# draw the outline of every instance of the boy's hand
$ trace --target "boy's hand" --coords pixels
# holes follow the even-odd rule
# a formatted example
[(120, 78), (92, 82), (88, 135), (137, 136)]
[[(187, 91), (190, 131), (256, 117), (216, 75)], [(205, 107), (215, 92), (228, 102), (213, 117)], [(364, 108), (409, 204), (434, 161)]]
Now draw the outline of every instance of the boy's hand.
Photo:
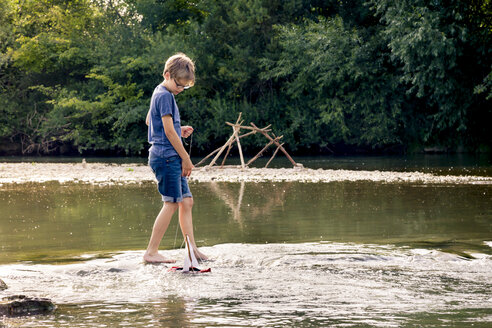
[(189, 126), (182, 126), (181, 129), (181, 136), (185, 138), (189, 137), (193, 132), (194, 131), (193, 127)]
[(192, 163), (190, 158), (188, 156), (188, 158), (182, 161), (182, 176), (185, 177), (189, 177), (191, 174), (192, 170), (194, 167), (194, 165)]

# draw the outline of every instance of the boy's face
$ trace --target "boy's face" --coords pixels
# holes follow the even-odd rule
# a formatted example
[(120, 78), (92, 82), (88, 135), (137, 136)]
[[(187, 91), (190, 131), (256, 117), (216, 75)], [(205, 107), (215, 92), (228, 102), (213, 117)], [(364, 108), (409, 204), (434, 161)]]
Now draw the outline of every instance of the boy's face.
[(175, 95), (176, 95), (189, 88), (189, 81), (181, 81), (178, 79), (174, 78), (170, 76), (169, 72), (166, 72), (165, 76), (165, 85), (167, 89)]

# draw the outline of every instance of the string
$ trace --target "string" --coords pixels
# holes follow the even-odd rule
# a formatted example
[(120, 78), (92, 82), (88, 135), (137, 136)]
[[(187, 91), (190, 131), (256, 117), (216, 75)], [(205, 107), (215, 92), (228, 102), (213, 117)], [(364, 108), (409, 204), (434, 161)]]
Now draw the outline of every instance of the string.
[[(173, 248), (173, 249), (177, 248), (175, 247), (176, 245), (177, 236), (179, 225), (179, 221), (177, 224), (175, 236)], [(181, 244), (180, 249), (182, 246)]]
[[(192, 142), (193, 140), (193, 132), (190, 136), (189, 148), (189, 152), (188, 152), (191, 159)], [(203, 260), (199, 254), (198, 257), (199, 257), (202, 262)], [(195, 251), (193, 248), (193, 252)]]
[(189, 143), (186, 142), (185, 138), (182, 138), (183, 144), (187, 146), (188, 145), (189, 145), (189, 148), (188, 153), (191, 158), (192, 143), (193, 139), (193, 134), (190, 135), (190, 139)]
[(192, 142), (193, 140), (193, 135), (192, 133), (190, 137), (189, 148), (189, 152), (188, 152), (191, 159)]
[[(191, 158), (192, 143), (193, 139), (193, 132), (190, 136), (189, 147), (188, 153)], [(175, 248), (176, 244), (178, 230), (179, 224), (177, 224), (176, 230), (174, 243), (173, 248)], [(187, 240), (184, 239), (180, 247), (181, 249)], [(203, 261), (203, 259), (199, 254), (198, 257), (201, 260), (199, 261)], [(183, 140), (184, 144), (187, 145), (188, 145), (184, 139)], [(194, 253), (194, 248), (193, 251)]]

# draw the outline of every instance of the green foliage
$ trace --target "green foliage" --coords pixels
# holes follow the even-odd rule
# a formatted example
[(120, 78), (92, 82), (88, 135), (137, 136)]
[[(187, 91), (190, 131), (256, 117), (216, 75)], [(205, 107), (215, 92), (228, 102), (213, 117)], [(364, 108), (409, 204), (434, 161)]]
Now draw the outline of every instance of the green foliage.
[[(142, 78), (134, 72), (132, 58), (142, 53), (148, 43), (147, 36), (132, 22), (136, 14), (124, 7), (107, 7), (104, 1), (98, 6), (89, 1), (54, 2), (50, 1), (26, 1), (14, 8), (13, 15), (17, 17), (12, 28), (16, 32), (15, 41), (2, 55), (6, 63), (6, 72), (15, 77), (2, 84), (2, 100), (12, 105), (7, 107), (6, 112), (20, 123), (2, 134), (27, 145), (21, 149), (28, 153), (34, 151), (46, 153), (67, 142), (76, 146), (79, 151), (91, 150), (124, 151), (128, 154), (143, 151), (145, 130), (141, 123), (146, 112), (147, 100), (143, 98), (144, 90), (132, 80)], [(118, 46), (124, 39), (125, 47)]]
[(291, 114), (298, 119), (292, 124), (298, 128), (303, 126), (315, 133), (306, 135), (313, 144), (317, 139), (326, 144), (344, 143), (376, 147), (399, 142), (397, 126), (401, 123), (401, 105), (392, 101), (392, 97), (398, 92), (398, 85), (392, 75), (387, 73), (385, 66), (386, 56), (377, 52), (380, 42), (377, 34), (369, 40), (363, 40), (357, 30), (344, 27), (341, 17), (330, 19), (321, 18), (317, 21), (310, 21), (301, 26), (282, 26), (278, 28), (279, 41), (282, 51), (279, 57), (274, 59), (264, 59), (263, 64), (265, 70), (261, 76), (266, 79), (272, 78), (282, 82), (285, 93), (298, 103), (300, 109)]
[[(425, 145), (464, 146), (468, 149), (490, 149), (491, 140), (486, 123), (491, 119), (491, 1), (367, 0), (334, 1), (306, 0), (269, 1), (259, 0), (194, 1), (178, 0), (84, 0), (62, 1), (7, 0), (0, 3), (0, 140), (18, 145), (23, 153), (55, 153), (63, 146), (85, 153), (143, 154), (147, 148), (145, 118), (153, 88), (161, 81), (165, 60), (177, 51), (185, 52), (195, 60), (197, 69), (196, 86), (177, 97), (183, 121), (195, 127), (193, 147), (204, 153), (223, 143), (231, 132), (225, 121), (234, 121), (240, 111), (246, 121), (253, 121), (259, 126), (271, 124), (291, 150), (315, 152), (325, 149), (336, 151), (340, 148), (384, 150), (393, 149), (417, 149)], [(252, 138), (244, 141), (245, 150), (252, 152), (261, 146), (262, 138)]]
[[(399, 70), (399, 79), (406, 88), (408, 94), (422, 99), (425, 109), (423, 120), (427, 123), (428, 127), (423, 135), (423, 142), (451, 144), (460, 143), (472, 134), (483, 132), (467, 130), (476, 123), (470, 122), (472, 112), (477, 110), (474, 106), (478, 106), (484, 117), (490, 117), (490, 104), (486, 105), (481, 98), (473, 95), (473, 89), (490, 73), (490, 47), (491, 41), (490, 16), (491, 2), (487, 1), (477, 8), (477, 2), (473, 1), (468, 3), (459, 1), (436, 2), (428, 1), (399, 1), (376, 0), (371, 1), (385, 28), (384, 34), (388, 37), (393, 63)], [(476, 10), (490, 13), (488, 20), (478, 18)]]

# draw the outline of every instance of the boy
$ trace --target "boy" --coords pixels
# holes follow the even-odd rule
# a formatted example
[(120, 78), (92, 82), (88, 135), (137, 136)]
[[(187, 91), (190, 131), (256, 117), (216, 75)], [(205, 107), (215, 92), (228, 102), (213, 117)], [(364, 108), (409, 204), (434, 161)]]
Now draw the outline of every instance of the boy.
[(192, 213), (193, 199), (187, 181), (194, 167), (188, 154), (184, 148), (180, 137), (188, 137), (193, 133), (193, 129), (190, 125), (181, 127), (179, 111), (174, 96), (194, 85), (195, 77), (194, 73), (195, 69), (194, 64), (191, 59), (184, 54), (179, 53), (170, 57), (166, 62), (163, 74), (164, 81), (155, 88), (151, 100), (150, 108), (146, 118), (146, 123), (148, 127), (148, 141), (152, 145), (149, 150), (149, 164), (158, 182), (158, 190), (162, 197), (164, 204), (154, 223), (151, 237), (146, 251), (144, 255), (144, 261), (151, 263), (172, 263), (176, 261), (166, 258), (158, 253), (158, 248), (164, 234), (175, 211), (179, 208), (179, 221), (183, 235), (188, 235), (197, 258), (207, 260), (206, 256), (197, 250), (194, 238), (192, 220)]

